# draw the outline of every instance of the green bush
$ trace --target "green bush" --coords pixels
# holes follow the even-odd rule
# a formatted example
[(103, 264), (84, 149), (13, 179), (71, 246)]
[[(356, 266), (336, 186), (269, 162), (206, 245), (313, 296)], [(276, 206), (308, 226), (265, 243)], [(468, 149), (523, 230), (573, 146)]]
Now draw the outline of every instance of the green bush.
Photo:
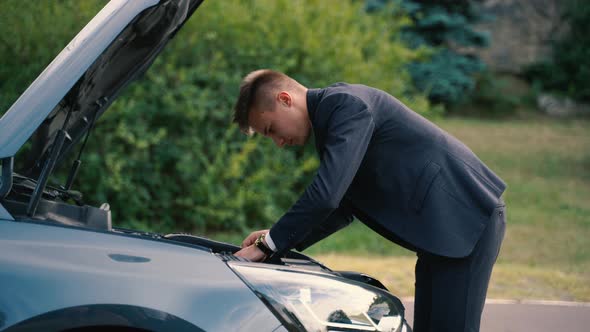
[(555, 92), (585, 102), (590, 102), (590, 33), (590, 4), (584, 0), (567, 0), (563, 14), (566, 21), (569, 25), (567, 32), (563, 38), (553, 43), (553, 58), (547, 61), (537, 63), (527, 68), (526, 75), (530, 80), (544, 90)]
[(104, 0), (64, 1), (48, 1), (40, 2), (36, 1), (2, 0), (0, 4), (0, 114), (7, 110), (16, 99), (77, 33), (108, 1)]
[(508, 76), (504, 76), (485, 70), (476, 75), (474, 91), (469, 96), (464, 98), (462, 103), (455, 104), (449, 111), (454, 114), (472, 116), (483, 118), (495, 118), (513, 116), (523, 109), (534, 107), (531, 99), (532, 93), (528, 87), (518, 86), (516, 81)]
[[(230, 122), (232, 109), (242, 75), (259, 68), (271, 68), (283, 71), (309, 86), (318, 87), (338, 81), (368, 84), (381, 88), (401, 98), (417, 111), (427, 115), (431, 111), (425, 97), (411, 90), (410, 78), (403, 68), (418, 55), (394, 38), (400, 25), (384, 16), (366, 14), (360, 4), (347, 1), (331, 1), (246, 0), (240, 1), (205, 1), (140, 81), (130, 86), (98, 123), (83, 157), (83, 164), (75, 187), (88, 195), (87, 200), (96, 205), (107, 200), (113, 208), (115, 225), (159, 231), (193, 231), (243, 230), (248, 228), (269, 226), (292, 204), (314, 173), (318, 162), (311, 148), (300, 150), (277, 150), (270, 141), (257, 137), (246, 140)], [(43, 45), (44, 41), (23, 31), (18, 31), (28, 45)], [(18, 68), (32, 65), (16, 61), (3, 75), (19, 75)], [(91, 17), (86, 14), (64, 12), (59, 20), (75, 20), (75, 16)], [(79, 12), (78, 1), (62, 1)], [(19, 18), (15, 18), (11, 30), (20, 30)], [(21, 12), (7, 6), (13, 16)], [(41, 10), (41, 15), (51, 15), (51, 10)], [(6, 88), (20, 90), (20, 83)], [(7, 55), (2, 51), (2, 64)], [(69, 167), (59, 171), (63, 174)]]

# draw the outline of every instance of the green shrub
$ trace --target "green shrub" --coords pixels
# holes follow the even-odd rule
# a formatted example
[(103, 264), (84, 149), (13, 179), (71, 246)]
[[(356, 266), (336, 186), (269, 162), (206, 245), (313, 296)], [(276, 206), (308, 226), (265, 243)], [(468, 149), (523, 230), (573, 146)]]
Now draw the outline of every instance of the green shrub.
[[(140, 81), (130, 86), (98, 123), (83, 157), (83, 164), (75, 188), (90, 195), (86, 198), (92, 203), (109, 202), (113, 210), (115, 225), (160, 231), (194, 231), (244, 230), (248, 228), (269, 226), (293, 203), (316, 169), (318, 162), (310, 146), (303, 150), (277, 150), (269, 140), (256, 137), (247, 140), (229, 121), (241, 78), (251, 70), (269, 68), (283, 71), (309, 86), (318, 87), (338, 81), (345, 81), (373, 85), (400, 97), (418, 112), (429, 115), (430, 109), (426, 98), (412, 90), (410, 80), (403, 68), (418, 55), (394, 38), (400, 26), (386, 17), (365, 14), (360, 4), (347, 1), (331, 1), (245, 0), (241, 1), (205, 1)], [(16, 68), (26, 65), (15, 63), (9, 74), (18, 75)], [(43, 45), (43, 40), (29, 40), (28, 44)], [(59, 19), (73, 19), (68, 13)]]
[(104, 0), (64, 1), (40, 1), (1, 0), (0, 5), (0, 114), (4, 113), (16, 99), (77, 33), (108, 1)]
[(534, 84), (545, 90), (559, 93), (584, 102), (590, 102), (590, 33), (590, 4), (583, 0), (567, 0), (563, 14), (566, 21), (569, 25), (567, 32), (563, 38), (554, 42), (552, 50), (553, 54), (552, 59), (534, 64), (527, 69), (526, 75)]
[(468, 96), (463, 98), (463, 102), (454, 105), (449, 109), (450, 113), (461, 115), (489, 118), (493, 118), (513, 116), (521, 110), (534, 107), (531, 98), (532, 93), (527, 85), (509, 76), (504, 76), (492, 72), (488, 70), (484, 70), (477, 75), (475, 80), (476, 84), (472, 93)]

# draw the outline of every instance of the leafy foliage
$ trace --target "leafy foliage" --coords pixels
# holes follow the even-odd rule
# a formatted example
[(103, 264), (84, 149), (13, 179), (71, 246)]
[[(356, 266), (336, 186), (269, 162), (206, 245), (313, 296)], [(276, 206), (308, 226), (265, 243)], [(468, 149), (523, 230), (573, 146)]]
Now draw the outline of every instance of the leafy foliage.
[[(0, 6), (0, 113), (4, 112), (64, 47), (107, 1), (103, 0), (71, 1), (51, 1), (41, 4), (35, 1), (2, 0)], [(56, 23), (56, 18), (60, 19)]]
[(460, 55), (448, 49), (443, 49), (433, 55), (428, 62), (415, 62), (410, 64), (409, 68), (417, 88), (427, 93), (431, 101), (442, 103), (456, 103), (466, 100), (466, 95), (474, 90), (475, 84), (473, 73), (480, 72), (484, 67), (482, 62), (478, 59), (474, 57), (465, 55)]
[(466, 54), (457, 50), (462, 47), (486, 47), (489, 43), (489, 37), (487, 33), (474, 30), (473, 24), (489, 18), (479, 13), (476, 3), (470, 0), (452, 1), (421, 0), (417, 1), (407, 0), (367, 0), (366, 7), (368, 11), (377, 11), (383, 9), (390, 2), (397, 3), (396, 10), (401, 10), (411, 18), (412, 24), (405, 26), (403, 30), (403, 38), (413, 49), (426, 48), (431, 49), (431, 57), (412, 63), (409, 68), (414, 83), (417, 88), (427, 93), (429, 98), (433, 102), (448, 105), (464, 101), (467, 97), (475, 88), (474, 75), (485, 69), (484, 63), (474, 55)]
[[(312, 150), (279, 150), (261, 137), (245, 139), (236, 126), (230, 125), (231, 112), (241, 78), (250, 71), (260, 68), (271, 68), (285, 72), (309, 87), (319, 87), (338, 81), (368, 84), (385, 90), (401, 98), (417, 111), (427, 115), (430, 111), (428, 100), (413, 90), (405, 66), (420, 54), (409, 49), (395, 37), (401, 26), (383, 15), (366, 15), (361, 5), (353, 2), (312, 0), (305, 2), (282, 0), (244, 0), (229, 2), (207, 0), (186, 24), (140, 81), (131, 85), (98, 122), (83, 156), (83, 164), (75, 187), (88, 195), (87, 200), (94, 204), (110, 202), (116, 225), (159, 231), (223, 231), (269, 226), (293, 203), (314, 173), (318, 162)], [(6, 16), (14, 16), (9, 27), (2, 25), (0, 29), (8, 29), (19, 38), (2, 40), (10, 49), (13, 43), (20, 45), (19, 53), (39, 54), (34, 63), (22, 62), (4, 49), (0, 55), (3, 64), (2, 89), (19, 93), (31, 78), (29, 71), (40, 72), (38, 64), (48, 62), (58, 51), (54, 48), (40, 51), (38, 45), (45, 45), (46, 39), (63, 46), (74, 35), (60, 31), (78, 31), (80, 21), (88, 21), (98, 3), (71, 1), (43, 2), (35, 16), (50, 32), (53, 28), (54, 11), (60, 10), (60, 21), (76, 22), (56, 29), (56, 34), (36, 32), (33, 21), (24, 21), (19, 17), (27, 14), (30, 4), (16, 1), (3, 2), (2, 9), (9, 11)], [(3, 96), (2, 107), (10, 103)], [(20, 75), (25, 66), (28, 75)], [(11, 81), (3, 81), (8, 77), (16, 77)], [(69, 168), (65, 165), (61, 175)]]
[(513, 116), (517, 113), (534, 107), (534, 93), (527, 84), (509, 75), (503, 75), (486, 70), (476, 74), (476, 86), (473, 93), (470, 94), (466, 101), (451, 108), (449, 111), (456, 115), (467, 115), (480, 118), (496, 118)]
[(587, 1), (579, 0), (567, 0), (564, 12), (564, 17), (570, 28), (563, 38), (553, 43), (553, 56), (551, 60), (532, 65), (527, 71), (527, 77), (538, 84), (544, 90), (555, 91), (581, 101), (590, 102), (590, 33), (590, 5)]

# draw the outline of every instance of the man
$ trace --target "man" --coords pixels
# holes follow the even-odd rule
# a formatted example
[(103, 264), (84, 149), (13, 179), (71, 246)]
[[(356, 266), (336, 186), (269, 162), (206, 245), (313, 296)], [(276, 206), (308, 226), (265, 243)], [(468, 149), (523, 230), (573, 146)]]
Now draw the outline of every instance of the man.
[(241, 85), (233, 119), (245, 133), (255, 132), (270, 138), (280, 147), (287, 145), (305, 145), (313, 131), (321, 164), (312, 182), (294, 205), (271, 229), (254, 232), (245, 239), (237, 255), (257, 262), (276, 251), (278, 255), (292, 248), (302, 250), (349, 224), (353, 216), (384, 237), (417, 253), (414, 331), (478, 331), (489, 280), (504, 234), (505, 226), (504, 204), (500, 197), (507, 186), (469, 148), (386, 93), (366, 86), (338, 83), (323, 89), (308, 89), (284, 74), (269, 70), (257, 70), (246, 76)]

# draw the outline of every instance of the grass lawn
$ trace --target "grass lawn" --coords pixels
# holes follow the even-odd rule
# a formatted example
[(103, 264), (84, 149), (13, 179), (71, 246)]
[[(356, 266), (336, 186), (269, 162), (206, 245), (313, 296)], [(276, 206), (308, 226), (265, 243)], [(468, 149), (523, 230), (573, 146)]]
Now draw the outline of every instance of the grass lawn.
[[(581, 300), (590, 302), (590, 121), (577, 119), (561, 120), (540, 118), (533, 120), (496, 120), (448, 119), (438, 120), (437, 124), (463, 141), (509, 185), (503, 199), (507, 202), (507, 231), (499, 259), (493, 274), (489, 294), (493, 298)], [(401, 296), (413, 296), (413, 271), (415, 254), (390, 243), (357, 221), (350, 226), (306, 251), (334, 269), (355, 270), (374, 275), (382, 280), (395, 293)], [(232, 242), (240, 242), (233, 237)]]

